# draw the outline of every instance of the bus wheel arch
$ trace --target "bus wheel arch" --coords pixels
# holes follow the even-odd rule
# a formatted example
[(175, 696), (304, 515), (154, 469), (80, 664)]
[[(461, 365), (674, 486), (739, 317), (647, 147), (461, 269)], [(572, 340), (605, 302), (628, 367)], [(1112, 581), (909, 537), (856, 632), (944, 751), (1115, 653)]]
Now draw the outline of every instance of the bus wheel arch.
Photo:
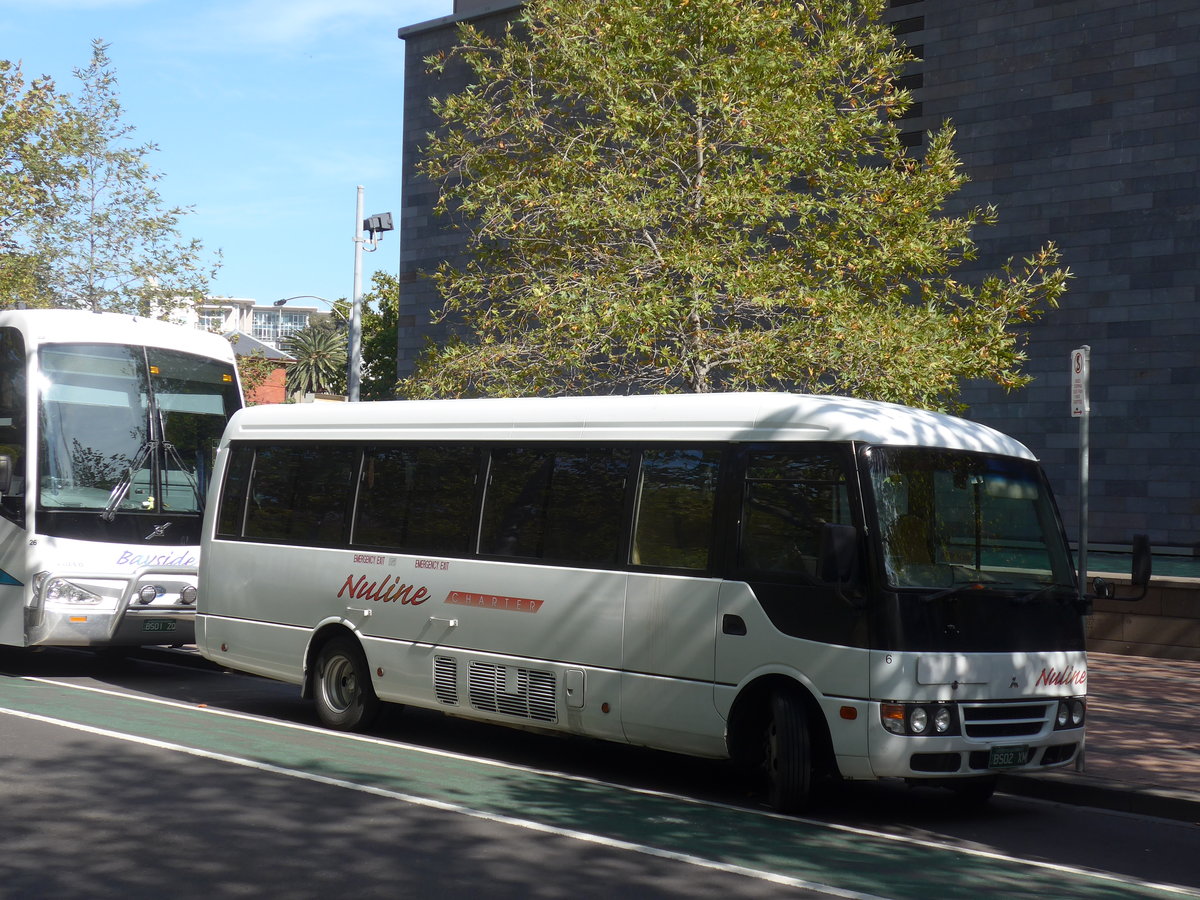
[(829, 730), (820, 706), (811, 692), (792, 678), (782, 675), (769, 675), (752, 682), (741, 691), (730, 712), (727, 728), (727, 742), (731, 757), (741, 769), (754, 775), (764, 788), (769, 804), (783, 812), (797, 812), (809, 803), (814, 783), (837, 774)]
[(365, 654), (357, 637), (351, 630), (342, 626), (329, 626), (318, 632), (310, 643), (307, 660), (303, 695), (314, 699), (318, 718), (326, 727), (346, 731), (363, 731), (377, 718), (381, 704), (375, 692)]

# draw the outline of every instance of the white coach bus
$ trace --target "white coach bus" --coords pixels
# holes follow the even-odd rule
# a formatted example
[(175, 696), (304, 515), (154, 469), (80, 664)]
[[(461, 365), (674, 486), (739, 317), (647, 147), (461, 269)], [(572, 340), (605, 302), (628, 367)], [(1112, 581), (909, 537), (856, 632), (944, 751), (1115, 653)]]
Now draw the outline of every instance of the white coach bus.
[(120, 646), (189, 643), (194, 639), (195, 582), (203, 504), (219, 439), (229, 416), (242, 405), (231, 345), (220, 336), (148, 319), (68, 310), (8, 310), (0, 312), (0, 644), (19, 646)]
[(1087, 668), (1081, 602), (1062, 526), (1042, 471), (1028, 448), (988, 427), (929, 412), (842, 398), (763, 393), (741, 394), (393, 402), (249, 408), (233, 417), (222, 441), (202, 542), (196, 644), (215, 663), (299, 684), (329, 727), (361, 730), (385, 700), (496, 723), (600, 738), (708, 757), (733, 758), (765, 772), (769, 802), (785, 811), (803, 807), (815, 777), (936, 779), (970, 797), (987, 798), (1000, 771), (1041, 771), (1073, 763), (1083, 749)]

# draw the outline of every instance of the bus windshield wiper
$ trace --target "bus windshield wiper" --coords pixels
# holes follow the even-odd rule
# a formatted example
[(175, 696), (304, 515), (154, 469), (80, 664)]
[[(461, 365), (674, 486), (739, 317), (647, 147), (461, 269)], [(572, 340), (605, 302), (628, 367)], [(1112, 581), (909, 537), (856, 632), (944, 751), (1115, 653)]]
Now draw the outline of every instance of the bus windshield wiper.
[[(196, 501), (198, 511), (203, 512), (205, 505), (205, 498), (200, 488), (197, 480), (190, 471), (186, 468), (182, 459), (172, 442), (163, 440), (163, 445), (168, 461), (176, 465), (178, 470), (187, 480), (193, 491)], [(162, 490), (165, 495), (172, 469), (168, 466), (162, 477), (163, 482)], [(166, 508), (164, 503), (161, 508)]]
[(1040, 588), (1020, 596), (1014, 597), (1009, 600), (1014, 605), (1022, 605), (1032, 603), (1041, 599), (1048, 594), (1055, 591), (1059, 591), (1063, 592), (1070, 591), (1073, 598), (1074, 594), (1074, 589), (1067, 585), (1053, 583)]
[(113, 521), (117, 510), (128, 494), (137, 471), (143, 468), (146, 462), (157, 449), (159, 442), (151, 439), (143, 442), (139, 449), (137, 454), (127, 471), (113, 487), (107, 504), (104, 510), (100, 515), (104, 521)]
[(956, 595), (965, 590), (982, 590), (985, 584), (978, 582), (962, 582), (921, 597), (921, 601), (925, 603), (930, 603), (948, 597)]

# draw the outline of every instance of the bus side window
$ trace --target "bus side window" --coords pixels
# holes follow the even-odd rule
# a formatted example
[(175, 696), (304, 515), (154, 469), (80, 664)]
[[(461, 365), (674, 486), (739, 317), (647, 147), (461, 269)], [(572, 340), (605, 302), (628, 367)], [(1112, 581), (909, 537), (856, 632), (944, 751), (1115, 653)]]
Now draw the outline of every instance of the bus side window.
[(245, 525), (245, 538), (284, 542), (302, 546), (338, 546), (346, 541), (347, 507), (353, 492), (353, 464), (359, 454), (357, 448), (350, 445), (311, 445), (297, 444), (258, 448), (256, 455)]
[(617, 562), (621, 539), (624, 487), (631, 455), (628, 450), (599, 449), (595, 450), (561, 450), (556, 453), (547, 512), (545, 558), (586, 565), (611, 566)]
[(691, 449), (646, 450), (642, 456), (631, 563), (643, 566), (703, 570), (708, 568), (711, 543), (720, 452), (715, 450)]
[(738, 559), (739, 568), (753, 572), (818, 580), (822, 525), (827, 524), (851, 524), (845, 474), (834, 456), (819, 446), (790, 452), (765, 451), (752, 453), (749, 457), (744, 488)]
[(425, 446), (398, 445), (367, 448), (365, 453), (352, 537), (354, 544), (398, 551), (439, 555), (461, 555), (469, 552), (474, 534), (475, 482), (479, 467), (479, 449), (468, 446)]
[(16, 328), (0, 328), (0, 454), (9, 458), (9, 482), (0, 499), (0, 514), (20, 525), (24, 522), (25, 493), (26, 393), (26, 355), (22, 336)]
[(628, 451), (610, 448), (592, 449), (550, 448), (528, 449), (502, 448), (493, 451), (484, 508), (480, 548), (482, 554), (542, 559), (582, 565), (613, 565), (616, 561), (620, 543), (623, 490), (630, 459)]
[(247, 493), (254, 457), (254, 450), (249, 447), (231, 447), (221, 496), (217, 520), (216, 532), (219, 537), (237, 538), (241, 536), (245, 511)]
[(546, 449), (505, 448), (493, 450), (485, 496), (480, 542), (480, 552), (489, 555), (535, 558), (542, 557), (545, 523), (545, 513), (553, 464), (553, 452)]

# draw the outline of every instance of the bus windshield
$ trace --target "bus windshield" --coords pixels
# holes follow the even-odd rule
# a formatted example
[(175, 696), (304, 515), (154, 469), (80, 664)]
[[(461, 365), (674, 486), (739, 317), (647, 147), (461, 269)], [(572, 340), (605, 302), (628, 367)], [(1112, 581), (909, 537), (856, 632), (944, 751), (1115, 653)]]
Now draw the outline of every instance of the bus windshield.
[(40, 352), (39, 420), (40, 424), (39, 505), (43, 508), (106, 512), (126, 511), (198, 513), (202, 507), (216, 447), (228, 416), (240, 405), (232, 366), (212, 359), (166, 349), (104, 344), (60, 344), (45, 346)]
[(1074, 574), (1057, 513), (1037, 465), (1033, 461), (935, 448), (875, 446), (866, 451), (871, 486), (882, 540), (885, 574), (890, 587), (951, 591), (960, 585), (1031, 592), (1031, 596), (1061, 594), (1074, 588)]

